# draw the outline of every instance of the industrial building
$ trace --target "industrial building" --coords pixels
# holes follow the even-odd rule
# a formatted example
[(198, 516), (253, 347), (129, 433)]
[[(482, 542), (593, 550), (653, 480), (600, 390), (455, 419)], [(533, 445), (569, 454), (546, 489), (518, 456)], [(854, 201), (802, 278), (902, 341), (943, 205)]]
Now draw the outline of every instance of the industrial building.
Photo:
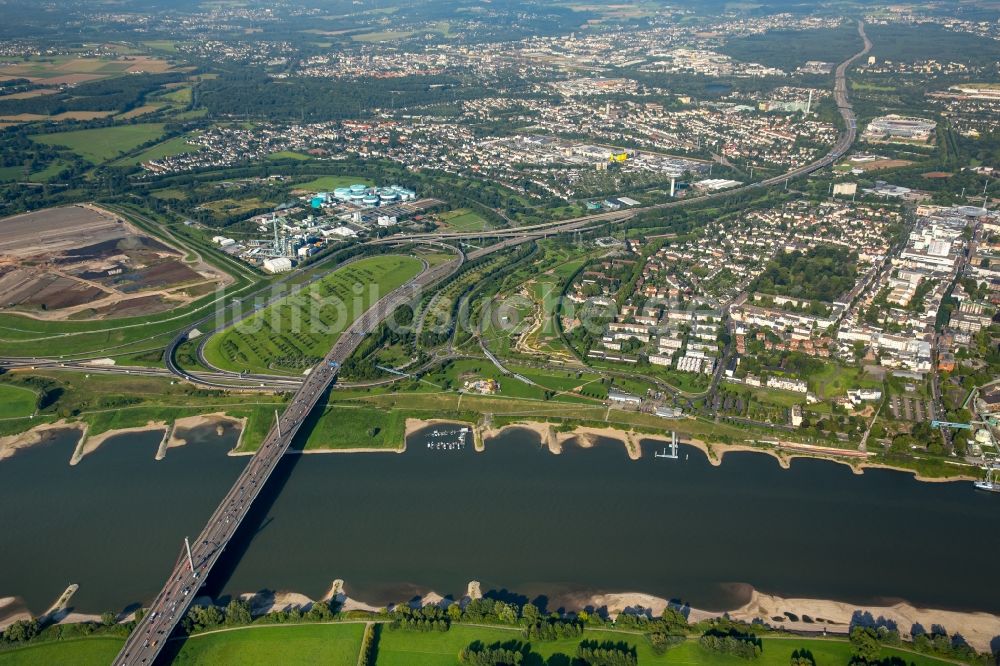
[[(416, 193), (412, 190), (396, 185), (385, 187), (372, 187), (362, 184), (357, 184), (347, 187), (336, 188), (332, 194), (324, 192), (319, 193), (312, 199), (314, 207), (321, 207), (325, 204), (336, 202), (353, 204), (360, 207), (373, 208), (389, 204), (411, 201), (416, 198)], [(315, 206), (318, 199), (320, 206)]]
[(290, 271), (292, 268), (292, 263), (290, 259), (285, 257), (274, 257), (263, 260), (262, 267), (264, 271), (273, 274)]

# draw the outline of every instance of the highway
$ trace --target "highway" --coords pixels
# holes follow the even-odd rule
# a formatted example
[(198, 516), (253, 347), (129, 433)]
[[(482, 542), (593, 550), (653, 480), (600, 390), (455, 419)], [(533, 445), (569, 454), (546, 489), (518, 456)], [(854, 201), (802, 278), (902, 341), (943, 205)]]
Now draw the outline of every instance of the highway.
[(744, 193), (765, 187), (777, 185), (805, 176), (832, 165), (852, 146), (857, 136), (856, 118), (848, 98), (846, 71), (857, 60), (870, 52), (872, 44), (865, 32), (863, 23), (859, 21), (857, 25), (859, 35), (864, 43), (864, 49), (838, 65), (835, 73), (834, 96), (837, 107), (846, 126), (829, 153), (820, 159), (786, 173), (743, 186), (690, 198), (680, 199), (642, 207), (613, 211), (577, 218), (517, 227), (477, 232), (451, 232), (427, 234), (416, 234), (404, 237), (410, 240), (465, 240), (489, 237), (516, 237), (528, 235), (533, 238), (576, 230), (606, 222), (615, 223), (628, 220), (643, 212), (693, 205)]
[(191, 560), (183, 550), (175, 564), (166, 584), (151, 605), (147, 613), (130, 635), (114, 663), (122, 665), (151, 664), (162, 649), (165, 642), (187, 610), (201, 585), (246, 516), (251, 505), (285, 453), (306, 418), (334, 380), (341, 365), (365, 338), (397, 307), (409, 301), (414, 295), (457, 269), (463, 261), (460, 257), (423, 272), (410, 282), (382, 298), (351, 324), (338, 339), (323, 361), (312, 370), (223, 500), (210, 517), (205, 528), (191, 544)]
[[(376, 240), (369, 243), (400, 243), (415, 242), (439, 246), (454, 251), (454, 246), (447, 245), (446, 241), (492, 238), (506, 238), (510, 241), (474, 251), (467, 256), (470, 260), (494, 251), (546, 236), (581, 230), (604, 223), (621, 223), (645, 212), (694, 205), (780, 184), (815, 172), (831, 165), (844, 154), (857, 138), (856, 119), (848, 99), (846, 72), (852, 63), (870, 52), (872, 44), (865, 32), (863, 23), (858, 21), (858, 32), (864, 43), (863, 50), (837, 66), (835, 74), (834, 95), (836, 104), (846, 127), (829, 153), (821, 159), (781, 175), (733, 189), (626, 210), (613, 211), (577, 218), (518, 227), (477, 232), (452, 232), (408, 235)], [(286, 390), (302, 383), (298, 378), (267, 375), (244, 375), (228, 372), (188, 372), (176, 363), (176, 348), (187, 340), (191, 331), (218, 316), (214, 313), (180, 331), (166, 348), (165, 357), (168, 371), (189, 382), (206, 387), (231, 390)], [(46, 359), (0, 358), (0, 367), (72, 367), (96, 372), (117, 373), (131, 373), (132, 369), (87, 366), (84, 358), (68, 360), (50, 358)], [(285, 282), (290, 276), (244, 298), (248, 302), (256, 295)], [(135, 374), (150, 374), (136, 369)]]
[[(182, 549), (165, 585), (130, 635), (114, 663), (123, 666), (153, 663), (193, 600), (214, 565), (248, 513), (250, 507), (285, 453), (307, 417), (333, 382), (341, 365), (382, 321), (399, 306), (408, 302), (423, 290), (457, 270), (466, 258), (460, 257), (424, 271), (411, 281), (382, 298), (351, 324), (340, 336), (322, 362), (309, 373), (300, 387), (259, 448), (209, 519), (204, 529), (191, 544), (190, 556)], [(857, 28), (865, 43), (864, 49), (836, 69), (835, 98), (845, 124), (845, 130), (830, 154), (818, 161), (789, 173), (735, 190), (645, 208), (640, 210), (664, 208), (730, 195), (737, 191), (781, 183), (828, 166), (841, 156), (857, 137), (854, 116), (847, 98), (845, 73), (850, 64), (870, 51), (871, 45), (860, 22)], [(636, 209), (504, 231), (503, 235), (514, 232), (512, 236), (490, 246), (475, 250), (466, 256), (470, 260), (553, 233), (560, 233), (591, 225), (596, 221), (621, 221), (641, 211)], [(173, 349), (186, 338), (189, 330), (177, 335), (168, 355), (169, 370), (191, 381), (202, 382), (175, 365)], [(442, 235), (435, 235), (428, 240), (440, 242)], [(483, 234), (471, 234), (464, 237), (478, 237)]]

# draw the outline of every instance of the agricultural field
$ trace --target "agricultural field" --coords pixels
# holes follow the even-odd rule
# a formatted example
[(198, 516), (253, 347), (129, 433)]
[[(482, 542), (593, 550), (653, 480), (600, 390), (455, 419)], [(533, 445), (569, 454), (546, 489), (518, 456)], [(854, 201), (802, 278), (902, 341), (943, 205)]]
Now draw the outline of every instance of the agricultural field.
[(222, 369), (263, 373), (299, 374), (322, 359), (342, 331), (378, 299), (407, 282), (421, 271), (422, 263), (416, 258), (398, 255), (386, 255), (359, 260), (337, 270), (314, 283), (301, 292), (287, 297), (208, 340), (204, 352), (209, 363)]
[(145, 104), (120, 114), (116, 118), (123, 120), (127, 120), (156, 112), (163, 108), (163, 105), (159, 104)]
[(84, 159), (97, 165), (113, 159), (163, 135), (164, 124), (160, 123), (147, 123), (145, 124), (128, 125), (46, 134), (37, 134), (30, 137), (33, 141), (53, 146), (62, 146), (79, 155)]
[(28, 123), (42, 121), (46, 121), (59, 122), (65, 120), (79, 120), (83, 121), (104, 118), (113, 115), (114, 111), (67, 111), (53, 115), (46, 115), (31, 113), (23, 113), (0, 116), (0, 123), (9, 124)]
[(0, 77), (26, 78), (32, 82), (54, 86), (75, 84), (138, 72), (161, 73), (172, 71), (171, 65), (164, 60), (155, 57), (139, 55), (122, 56), (117, 58), (103, 57), (79, 57), (71, 55), (57, 56), (33, 57), (24, 61), (3, 63), (0, 67)]

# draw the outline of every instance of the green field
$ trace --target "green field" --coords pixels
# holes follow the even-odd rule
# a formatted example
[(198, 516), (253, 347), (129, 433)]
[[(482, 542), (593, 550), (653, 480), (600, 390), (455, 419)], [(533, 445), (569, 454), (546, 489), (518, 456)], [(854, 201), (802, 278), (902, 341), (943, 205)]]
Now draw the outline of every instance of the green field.
[(303, 429), (308, 432), (303, 446), (304, 450), (369, 448), (374, 449), (397, 450), (401, 449), (405, 436), (405, 418), (402, 412), (396, 410), (388, 411), (357, 405), (331, 405), (320, 411), (316, 411), (307, 421)]
[(49, 666), (55, 664), (74, 664), (74, 666), (105, 666), (114, 661), (124, 641), (122, 638), (110, 637), (94, 637), (46, 643), (8, 651), (0, 651), (0, 666)]
[(371, 42), (392, 41), (405, 39), (415, 34), (415, 31), (383, 31), (379, 32), (372, 32), (353, 35), (352, 40), (360, 42)]
[[(735, 666), (750, 663), (760, 666), (788, 666), (793, 650), (808, 649), (819, 666), (842, 666), (851, 662), (852, 646), (844, 640), (793, 638), (764, 638), (761, 658), (750, 662), (736, 657), (716, 654), (705, 650), (693, 639), (657, 656), (642, 635), (587, 629), (582, 638), (530, 643), (531, 651), (549, 663), (565, 663), (561, 661), (549, 661), (553, 656), (561, 654), (573, 657), (581, 640), (625, 642), (636, 648), (639, 664), (681, 664), (699, 666)], [(458, 663), (457, 653), (476, 639), (487, 644), (514, 640), (524, 642), (519, 631), (500, 627), (494, 628), (453, 625), (448, 632), (417, 633), (387, 630), (382, 631), (378, 645), (378, 666), (453, 666)], [(917, 654), (898, 650), (882, 649), (883, 657), (899, 656), (909, 663), (921, 666), (947, 663)], [(535, 663), (527, 659), (524, 663)]]
[(295, 188), (314, 191), (331, 191), (340, 187), (348, 187), (354, 184), (364, 184), (370, 186), (375, 184), (369, 179), (352, 176), (323, 176), (310, 181), (300, 183), (296, 183)]
[(225, 631), (200, 635), (188, 639), (172, 663), (177, 665), (186, 664), (210, 665), (221, 664), (238, 664), (242, 666), (288, 664), (343, 666), (356, 666), (365, 624), (359, 623), (325, 625), (271, 625), (233, 631)]
[(125, 125), (111, 127), (46, 134), (31, 135), (31, 140), (53, 146), (64, 146), (92, 163), (102, 163), (117, 157), (123, 153), (131, 151), (140, 145), (162, 136), (164, 125), (160, 123), (146, 123), (148, 124)]
[(189, 86), (182, 86), (160, 96), (163, 99), (179, 105), (185, 106), (191, 103), (192, 99), (192, 88)]
[(205, 346), (205, 356), (212, 365), (229, 370), (268, 373), (300, 374), (323, 358), (342, 331), (378, 299), (405, 283), (420, 272), (423, 264), (416, 258), (397, 255), (388, 255), (359, 260), (329, 274), (299, 293), (286, 297), (233, 327), (213, 336)]
[[(788, 666), (793, 650), (808, 650), (817, 666), (844, 666), (851, 661), (852, 645), (842, 638), (764, 637), (762, 655), (752, 662), (707, 651), (693, 638), (661, 655), (655, 654), (641, 633), (587, 628), (581, 638), (525, 643), (518, 628), (477, 626), (454, 624), (448, 632), (418, 632), (393, 630), (383, 626), (379, 632), (375, 664), (379, 666), (457, 666), (458, 652), (476, 640), (488, 644), (513, 641), (521, 644), (533, 655), (523, 663), (569, 663), (556, 655), (574, 656), (581, 640), (623, 642), (635, 648), (639, 665), (682, 664), (690, 666), (737, 666), (751, 663), (757, 666)], [(262, 625), (196, 635), (186, 640), (172, 663), (205, 665), (324, 664), (335, 666), (354, 666), (358, 661), (364, 624), (358, 623)], [(122, 644), (122, 638), (93, 637), (39, 644), (0, 653), (0, 666), (27, 666), (55, 664), (91, 665), (111, 663)], [(940, 666), (949, 662), (902, 649), (882, 648), (880, 658), (896, 658), (914, 666)]]
[[(61, 159), (55, 159), (51, 163), (44, 167), (35, 171), (31, 171), (27, 176), (26, 180), (30, 182), (45, 182), (54, 178), (57, 174), (70, 165), (70, 163)], [(12, 166), (8, 167), (0, 167), (0, 181), (25, 180), (25, 175), (23, 166)]]
[(268, 159), (275, 160), (286, 159), (290, 159), (298, 161), (304, 161), (312, 159), (310, 156), (299, 152), (291, 151), (279, 151), (268, 156)]
[(809, 388), (817, 394), (821, 399), (830, 399), (836, 397), (843, 397), (849, 389), (867, 388), (882, 389), (882, 382), (867, 375), (862, 368), (843, 366), (833, 361), (826, 361), (822, 371), (812, 375), (808, 378)]
[(483, 217), (467, 208), (461, 208), (451, 211), (441, 213), (439, 217), (449, 230), (458, 232), (475, 231), (480, 231), (489, 228), (489, 223)]
[(0, 418), (16, 418), (30, 415), (34, 412), (37, 403), (38, 397), (33, 391), (25, 388), (9, 385), (0, 385)]
[(151, 160), (155, 160), (185, 153), (190, 153), (199, 151), (203, 148), (197, 145), (188, 143), (186, 137), (182, 136), (178, 136), (166, 140), (149, 148), (136, 156), (124, 158), (115, 162), (116, 165), (123, 165), (140, 164)]
[(265, 201), (257, 197), (250, 197), (241, 199), (231, 198), (227, 198), (219, 199), (202, 204), (201, 208), (210, 211), (219, 217), (243, 215), (246, 215), (253, 211), (272, 208), (277, 204), (272, 201)]
[(185, 200), (188, 198), (188, 194), (184, 190), (176, 188), (168, 188), (164, 189), (151, 191), (152, 196), (158, 199), (165, 200)]

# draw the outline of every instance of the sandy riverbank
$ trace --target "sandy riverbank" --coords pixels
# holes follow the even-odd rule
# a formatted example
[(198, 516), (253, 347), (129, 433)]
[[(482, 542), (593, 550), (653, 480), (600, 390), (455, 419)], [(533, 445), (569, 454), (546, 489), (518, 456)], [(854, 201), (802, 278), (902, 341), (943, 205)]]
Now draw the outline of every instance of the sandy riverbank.
[(551, 453), (558, 455), (562, 453), (566, 444), (571, 442), (583, 448), (589, 448), (597, 444), (602, 437), (618, 441), (624, 445), (626, 452), (630, 459), (637, 460), (641, 458), (641, 447), (639, 442), (642, 437), (633, 431), (618, 430), (611, 428), (599, 428), (583, 426), (579, 426), (570, 431), (559, 431), (554, 424), (539, 422), (525, 422), (504, 426), (500, 428), (482, 429), (482, 437), (484, 442), (496, 438), (508, 430), (515, 429), (521, 429), (528, 430), (538, 435), (542, 443)]
[(78, 422), (70, 422), (63, 419), (52, 423), (41, 424), (22, 433), (0, 437), (0, 461), (15, 455), (18, 451), (44, 442), (49, 435), (62, 430), (78, 430), (81, 434), (81, 439), (85, 436), (86, 428), (85, 424)]
[[(475, 451), (485, 451), (486, 442), (511, 429), (525, 429), (537, 434), (542, 444), (553, 454), (560, 454), (568, 442), (587, 449), (603, 438), (622, 442), (630, 459), (637, 460), (642, 457), (642, 440), (669, 445), (670, 439), (666, 436), (612, 427), (579, 426), (569, 431), (558, 430), (560, 424), (529, 420), (492, 428), (453, 419), (424, 419), (408, 418), (405, 423), (404, 438), (397, 448), (376, 447), (318, 448), (299, 452), (304, 454), (353, 453), (401, 453), (406, 451), (406, 439), (426, 427), (441, 424), (457, 424), (469, 426), (473, 434)], [(846, 465), (859, 475), (866, 469), (887, 469), (912, 474), (916, 480), (933, 483), (975, 480), (979, 478), (964, 473), (946, 477), (926, 477), (909, 468), (872, 462), (865, 453), (854, 450), (787, 442), (763, 446), (744, 444), (712, 443), (691, 437), (682, 443), (703, 451), (712, 465), (720, 465), (726, 454), (732, 452), (750, 452), (768, 455), (774, 458), (782, 468), (788, 469), (793, 458), (817, 458)], [(42, 424), (23, 433), (0, 438), (0, 461), (13, 455), (18, 451), (44, 441), (47, 433), (63, 429), (78, 429), (83, 434), (70, 462), (73, 466), (110, 438), (124, 434), (166, 429), (170, 426), (164, 421), (151, 421), (144, 426), (112, 430), (90, 437), (86, 436), (86, 424), (61, 420), (53, 423)], [(241, 433), (229, 456), (250, 456), (256, 452), (240, 450), (246, 430), (247, 419), (232, 417), (222, 411), (206, 414), (180, 418), (175, 421), (161, 449), (165, 453), (168, 448), (186, 445), (185, 433), (194, 428), (214, 425), (218, 428), (232, 423)]]
[(135, 433), (148, 432), (167, 429), (168, 425), (165, 421), (149, 421), (146, 425), (127, 428), (113, 429), (91, 436), (84, 434), (77, 446), (69, 462), (70, 465), (77, 465), (83, 458), (97, 450), (103, 444), (111, 438), (126, 434)]
[[(740, 607), (726, 611), (709, 611), (685, 606), (681, 609), (692, 623), (724, 615), (746, 622), (761, 621), (776, 629), (846, 635), (855, 621), (862, 624), (891, 623), (897, 627), (903, 640), (912, 640), (915, 630), (930, 630), (933, 625), (943, 626), (950, 633), (960, 633), (972, 647), (981, 652), (990, 652), (993, 639), (1000, 635), (1000, 616), (981, 612), (967, 612), (920, 608), (904, 602), (886, 606), (858, 604), (828, 600), (780, 597), (759, 592), (748, 587), (749, 600)], [(625, 611), (636, 612), (647, 610), (654, 616), (660, 615), (669, 602), (664, 598), (644, 593), (555, 594), (550, 599), (550, 609), (560, 607), (569, 611), (598, 609), (613, 617)], [(317, 600), (295, 592), (263, 592), (239, 595), (250, 602), (255, 615), (295, 607), (306, 609), (315, 601), (328, 601), (346, 611), (380, 612), (387, 606), (367, 603), (351, 597), (346, 591), (344, 580), (335, 580), (327, 593)], [(420, 594), (402, 594), (398, 604), (447, 606), (457, 601), (433, 591)], [(459, 604), (482, 596), (479, 583), (472, 580)], [(195, 601), (206, 605), (213, 602), (209, 597), (201, 597)]]
[[(785, 598), (756, 591), (748, 586), (739, 586), (748, 600), (739, 607), (723, 611), (711, 611), (684, 606), (680, 607), (691, 623), (724, 615), (746, 622), (761, 621), (776, 629), (846, 635), (853, 623), (870, 624), (894, 623), (904, 640), (912, 640), (915, 630), (929, 630), (935, 625), (943, 626), (949, 633), (960, 633), (977, 651), (990, 653), (992, 640), (1000, 635), (1000, 616), (983, 612), (969, 612), (922, 608), (903, 602), (890, 605), (857, 604), (830, 600), (799, 598)], [(549, 597), (549, 609), (560, 608), (570, 611), (597, 609), (613, 618), (623, 612), (647, 612), (658, 617), (670, 602), (663, 597), (637, 592), (607, 593), (577, 592), (557, 592)], [(347, 611), (379, 612), (388, 606), (369, 603), (349, 596), (343, 580), (337, 578), (323, 596), (315, 600), (298, 592), (265, 590), (238, 595), (249, 602), (255, 615), (294, 608), (308, 609), (315, 601), (326, 601)], [(398, 604), (448, 606), (455, 601), (432, 590), (422, 592), (415, 586), (399, 593)], [(0, 598), (0, 630), (18, 620), (32, 617), (18, 597)], [(58, 623), (99, 621), (99, 615), (74, 612), (59, 617)], [(471, 580), (460, 603), (482, 596), (479, 582)], [(201, 595), (194, 603), (203, 605), (228, 603), (228, 596), (216, 600)]]
[[(30, 620), (33, 616), (19, 597), (5, 597), (0, 599), (0, 631), (19, 620)], [(99, 622), (101, 618), (99, 614), (82, 613), (70, 611), (71, 612), (57, 612), (54, 617), (56, 624), (69, 624), (87, 622)]]
[(175, 420), (169, 437), (166, 444), (167, 449), (184, 446), (190, 443), (190, 435), (192, 430), (208, 427), (215, 427), (217, 436), (222, 436), (225, 425), (231, 425), (240, 429), (241, 437), (246, 428), (247, 418), (238, 418), (231, 416), (224, 412), (211, 413), (179, 418)]
[[(912, 640), (914, 629), (921, 627), (928, 632), (933, 625), (941, 625), (950, 632), (959, 632), (977, 650), (988, 653), (991, 649), (991, 641), (1000, 634), (1000, 616), (978, 612), (966, 612), (919, 608), (907, 603), (899, 603), (889, 606), (864, 605), (827, 600), (778, 597), (753, 590), (747, 603), (726, 613), (730, 618), (750, 622), (761, 620), (773, 627), (794, 631), (825, 631), (836, 634), (847, 634), (855, 618), (864, 618), (863, 622), (888, 621), (895, 624), (904, 640)], [(654, 614), (660, 614), (668, 603), (665, 599), (641, 593), (624, 593), (620, 594), (599, 594), (578, 600), (581, 607), (605, 608), (612, 616), (628, 609), (647, 608)], [(689, 620), (693, 622), (719, 616), (719, 612), (690, 609)]]
[[(531, 420), (509, 424), (498, 428), (486, 428), (471, 423), (445, 419), (410, 419), (406, 420), (406, 437), (428, 426), (441, 423), (469, 425), (475, 434), (476, 451), (484, 451), (486, 442), (512, 429), (528, 430), (538, 435), (541, 443), (553, 454), (561, 454), (566, 444), (571, 443), (588, 449), (603, 437), (623, 443), (631, 460), (642, 458), (642, 440), (670, 445), (671, 440), (667, 436), (621, 429), (609, 426), (602, 428), (579, 426), (569, 431), (560, 431), (557, 424)], [(792, 460), (796, 458), (825, 460), (846, 465), (857, 474), (863, 474), (865, 469), (887, 469), (912, 474), (917, 481), (936, 483), (974, 480), (979, 477), (958, 474), (947, 477), (926, 477), (909, 468), (872, 462), (867, 454), (854, 450), (787, 442), (764, 446), (745, 444), (712, 443), (690, 437), (682, 442), (703, 452), (713, 466), (721, 465), (726, 454), (733, 452), (749, 452), (768, 455), (775, 459), (782, 468), (788, 469)]]

